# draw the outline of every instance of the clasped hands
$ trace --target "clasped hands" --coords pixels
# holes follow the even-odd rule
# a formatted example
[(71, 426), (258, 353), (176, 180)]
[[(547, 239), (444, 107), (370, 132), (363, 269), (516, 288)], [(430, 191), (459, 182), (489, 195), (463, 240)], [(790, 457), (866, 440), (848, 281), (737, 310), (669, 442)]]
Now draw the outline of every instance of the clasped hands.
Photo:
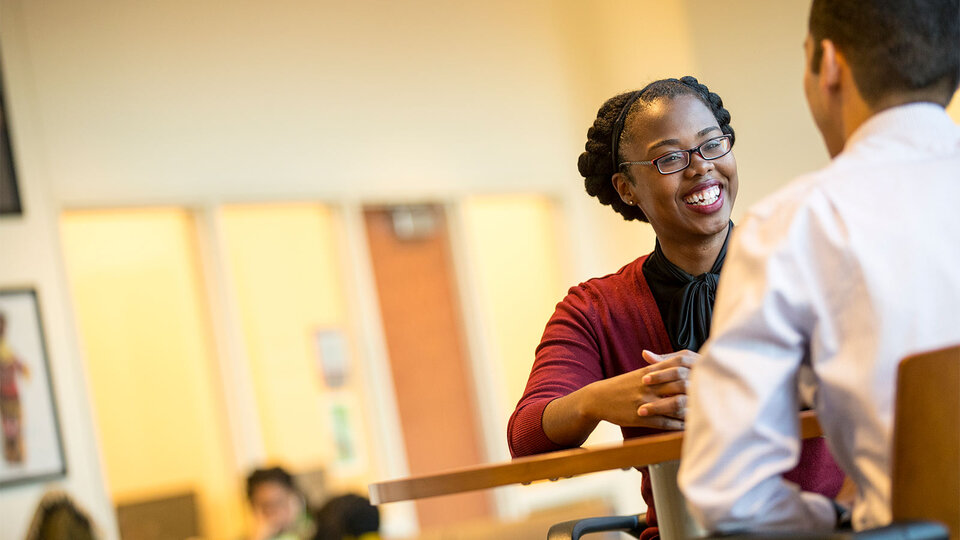
[(620, 426), (643, 427), (671, 430), (683, 430), (687, 401), (687, 390), (690, 372), (700, 355), (687, 349), (677, 352), (659, 355), (643, 350), (643, 357), (650, 365), (627, 373), (592, 383), (593, 400), (596, 417)]

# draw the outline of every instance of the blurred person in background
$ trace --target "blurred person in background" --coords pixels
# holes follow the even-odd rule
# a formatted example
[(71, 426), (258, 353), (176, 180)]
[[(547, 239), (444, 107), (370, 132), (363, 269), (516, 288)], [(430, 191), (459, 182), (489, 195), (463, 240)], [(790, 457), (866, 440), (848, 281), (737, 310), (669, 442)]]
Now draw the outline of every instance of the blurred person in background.
[(379, 540), (380, 517), (378, 508), (371, 505), (367, 498), (353, 494), (347, 494), (330, 499), (316, 512), (316, 520), (317, 528), (314, 540)]
[[(687, 381), (709, 332), (715, 291), (733, 224), (730, 217), (738, 189), (737, 165), (732, 150), (735, 138), (730, 115), (719, 96), (692, 77), (654, 81), (641, 90), (617, 95), (604, 103), (587, 135), (587, 144), (577, 163), (588, 193), (627, 219), (648, 222), (657, 235), (655, 249), (612, 274), (590, 280), (570, 289), (547, 323), (525, 391), (508, 423), (508, 443), (514, 457), (580, 446), (602, 420), (620, 426), (624, 439), (684, 428)], [(784, 476), (806, 488), (833, 498), (841, 487), (843, 476), (820, 439), (805, 440), (799, 465)], [(650, 479), (644, 468), (641, 490), (648, 507), (643, 540), (659, 537)]]
[(315, 526), (308, 507), (308, 501), (296, 485), (292, 476), (280, 466), (263, 469), (256, 469), (247, 477), (246, 490), (253, 517), (253, 528), (250, 536), (250, 540), (307, 540), (313, 537)]
[(24, 540), (94, 540), (100, 537), (87, 513), (78, 506), (69, 495), (60, 491), (51, 491), (44, 495), (39, 503)]

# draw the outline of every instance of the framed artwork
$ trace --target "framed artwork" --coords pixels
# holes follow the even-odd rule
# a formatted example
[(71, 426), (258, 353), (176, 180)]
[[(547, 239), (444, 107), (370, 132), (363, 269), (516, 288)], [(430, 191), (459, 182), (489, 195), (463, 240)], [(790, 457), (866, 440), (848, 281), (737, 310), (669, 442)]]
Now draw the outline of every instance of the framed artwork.
[(0, 68), (0, 216), (23, 214), (13, 158), (8, 122), (9, 122), (4, 94), (2, 70)]
[(348, 347), (345, 334), (341, 330), (334, 328), (321, 328), (314, 331), (314, 342), (317, 359), (318, 370), (324, 383), (328, 389), (335, 389), (343, 387), (349, 375), (349, 364)]
[(2, 426), (0, 452), (0, 488), (15, 484), (44, 480), (64, 475), (66, 471), (58, 414), (52, 384), (40, 311), (36, 291), (31, 288), (0, 289), (0, 422)]

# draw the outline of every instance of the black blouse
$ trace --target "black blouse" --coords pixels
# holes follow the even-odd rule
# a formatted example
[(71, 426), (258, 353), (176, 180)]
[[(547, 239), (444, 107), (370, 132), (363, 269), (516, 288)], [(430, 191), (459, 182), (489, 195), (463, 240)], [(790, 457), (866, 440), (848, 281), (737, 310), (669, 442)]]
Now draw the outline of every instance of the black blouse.
[(697, 352), (709, 335), (712, 313), (720, 271), (724, 261), (733, 224), (731, 220), (723, 246), (709, 272), (696, 276), (689, 274), (668, 260), (664, 255), (658, 239), (654, 251), (644, 263), (642, 270), (657, 304), (668, 335), (675, 350), (689, 349)]

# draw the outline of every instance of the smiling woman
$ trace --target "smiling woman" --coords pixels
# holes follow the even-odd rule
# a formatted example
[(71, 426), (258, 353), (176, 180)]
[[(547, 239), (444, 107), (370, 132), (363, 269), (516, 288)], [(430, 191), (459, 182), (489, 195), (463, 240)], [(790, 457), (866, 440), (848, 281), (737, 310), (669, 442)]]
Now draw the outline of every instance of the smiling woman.
[(650, 222), (668, 259), (695, 276), (708, 271), (715, 261), (725, 241), (731, 212), (738, 188), (736, 160), (731, 152), (734, 137), (728, 122), (724, 124), (730, 133), (724, 134), (715, 116), (703, 99), (691, 94), (670, 96), (670, 90), (657, 92), (659, 85), (646, 92), (664, 94), (631, 104), (630, 123), (624, 127), (619, 146), (617, 169), (610, 182), (623, 202), (637, 207), (642, 213), (641, 219)]
[[(514, 457), (581, 445), (602, 419), (620, 426), (625, 439), (684, 427), (687, 381), (697, 359), (697, 351), (708, 337), (716, 287), (732, 225), (730, 215), (738, 190), (737, 164), (732, 152), (735, 136), (721, 98), (692, 77), (658, 80), (639, 90), (612, 97), (600, 109), (578, 163), (588, 193), (629, 220), (649, 221), (657, 237), (655, 250), (607, 276), (593, 279), (572, 288), (558, 305), (543, 334), (527, 386), (508, 426), (508, 440)], [(804, 488), (833, 497), (844, 478), (820, 440), (806, 440), (799, 466), (786, 476)], [(641, 490), (648, 505), (646, 539), (658, 535), (650, 483), (645, 474)]]

